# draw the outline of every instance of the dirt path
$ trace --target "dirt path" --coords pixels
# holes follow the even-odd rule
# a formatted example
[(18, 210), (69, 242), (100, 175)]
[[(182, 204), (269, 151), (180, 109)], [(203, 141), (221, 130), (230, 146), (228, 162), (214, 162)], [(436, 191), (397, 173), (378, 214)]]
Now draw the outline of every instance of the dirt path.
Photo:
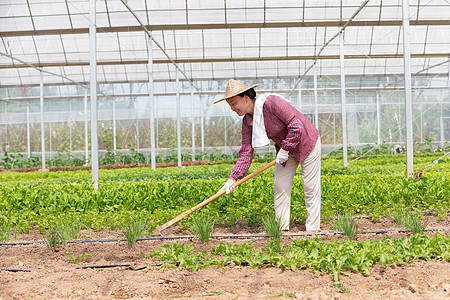
[[(387, 268), (377, 266), (371, 267), (371, 273), (368, 277), (358, 273), (340, 275), (342, 287), (337, 287), (331, 275), (326, 273), (315, 274), (312, 270), (300, 270), (294, 271), (264, 266), (259, 269), (232, 265), (221, 268), (212, 267), (193, 272), (183, 269), (168, 269), (162, 270), (156, 266), (150, 266), (155, 262), (142, 258), (141, 253), (147, 254), (152, 250), (161, 248), (162, 241), (139, 241), (131, 250), (125, 242), (83, 243), (70, 243), (56, 252), (49, 251), (44, 244), (38, 244), (14, 246), (0, 245), (0, 268), (34, 270), (30, 272), (0, 271), (0, 299), (56, 299), (65, 298), (88, 299), (108, 299), (112, 298), (135, 299), (266, 299), (283, 297), (305, 299), (450, 299), (450, 264), (441, 260), (429, 261), (417, 261), (411, 264), (394, 265)], [(178, 241), (182, 244), (195, 244), (196, 250), (208, 250), (224, 241), (229, 243), (240, 244), (250, 240), (217, 238), (204, 245), (196, 239), (183, 239)], [(123, 238), (122, 232), (98, 231), (83, 232), (83, 238)], [(217, 228), (216, 234), (262, 232), (257, 228), (247, 228), (243, 225), (232, 228)], [(394, 232), (387, 234), (368, 234), (359, 236), (358, 239), (380, 239), (386, 236), (401, 237), (407, 234)], [(80, 266), (126, 264), (132, 266), (95, 269), (75, 269)], [(17, 236), (17, 240), (41, 240), (40, 235), (36, 232)], [(93, 257), (86, 257), (77, 265), (67, 254), (67, 251), (79, 259), (83, 253), (89, 253)], [(267, 238), (251, 238), (255, 242), (254, 246), (267, 246)], [(360, 221), (360, 229), (364, 230), (377, 225), (367, 221)], [(343, 239), (341, 235), (321, 236), (322, 241), (334, 238)], [(284, 237), (283, 241), (288, 245), (294, 239), (300, 239), (305, 237)], [(430, 225), (448, 226), (449, 217), (436, 224), (430, 223)], [(186, 233), (182, 228), (173, 228), (173, 232)], [(380, 226), (387, 226), (390, 220), (382, 220)], [(332, 229), (324, 225), (324, 232)], [(442, 231), (447, 236), (450, 231)]]

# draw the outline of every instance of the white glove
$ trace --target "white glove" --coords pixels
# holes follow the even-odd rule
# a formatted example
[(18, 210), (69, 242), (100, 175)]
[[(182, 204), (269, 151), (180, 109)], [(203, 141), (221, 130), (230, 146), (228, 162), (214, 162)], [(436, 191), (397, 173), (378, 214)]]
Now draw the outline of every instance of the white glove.
[(225, 189), (226, 194), (229, 194), (233, 192), (235, 188), (235, 187), (232, 186), (236, 181), (232, 179), (228, 179), (224, 185), (219, 191), (220, 193), (220, 191)]
[(280, 148), (280, 149), (277, 155), (276, 159), (276, 163), (278, 164), (282, 164), (286, 162), (288, 160), (289, 156), (289, 152), (284, 150), (285, 149)]

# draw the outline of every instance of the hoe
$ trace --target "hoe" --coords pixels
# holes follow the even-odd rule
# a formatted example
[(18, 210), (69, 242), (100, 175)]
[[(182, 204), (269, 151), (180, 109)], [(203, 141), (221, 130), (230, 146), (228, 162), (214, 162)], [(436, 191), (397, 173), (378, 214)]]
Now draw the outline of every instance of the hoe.
[[(211, 197), (207, 199), (179, 215), (166, 223), (158, 227), (157, 229), (161, 236), (165, 236), (161, 232), (164, 230), (175, 223), (184, 218), (193, 212), (197, 210), (216, 199), (222, 195), (225, 194), (225, 190), (220, 190), (220, 191)], [(273, 160), (273, 161), (259, 169), (241, 179), (235, 183), (234, 182), (233, 187), (236, 187), (253, 177), (273, 166), (276, 162), (276, 160)]]

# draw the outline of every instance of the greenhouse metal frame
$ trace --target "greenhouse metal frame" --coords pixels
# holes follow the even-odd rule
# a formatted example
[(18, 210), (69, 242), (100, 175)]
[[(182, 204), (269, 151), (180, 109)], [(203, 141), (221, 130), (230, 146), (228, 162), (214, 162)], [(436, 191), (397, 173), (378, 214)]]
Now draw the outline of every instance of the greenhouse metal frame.
[(450, 138), (450, 5), (447, 0), (423, 1), (326, 1), (241, 1), (227, 0), (223, 1), (69, 0), (0, 0), (0, 127), (0, 151), (4, 152), (13, 149), (29, 156), (42, 155), (44, 170), (46, 153), (50, 157), (57, 152), (67, 151), (83, 156), (92, 164), (94, 187), (98, 186), (98, 153), (109, 143), (114, 152), (132, 149), (150, 154), (153, 169), (157, 153), (176, 148), (179, 166), (183, 149), (190, 150), (194, 160), (196, 151), (212, 150), (237, 151), (240, 141), (240, 119), (223, 103), (212, 105), (224, 92), (227, 79), (234, 78), (248, 84), (260, 83), (257, 92), (272, 92), (284, 95), (315, 124), (321, 134), (325, 150), (343, 147), (343, 164), (347, 165), (347, 147), (371, 144), (407, 145), (407, 175), (413, 172), (413, 142), (430, 142), (444, 148)]

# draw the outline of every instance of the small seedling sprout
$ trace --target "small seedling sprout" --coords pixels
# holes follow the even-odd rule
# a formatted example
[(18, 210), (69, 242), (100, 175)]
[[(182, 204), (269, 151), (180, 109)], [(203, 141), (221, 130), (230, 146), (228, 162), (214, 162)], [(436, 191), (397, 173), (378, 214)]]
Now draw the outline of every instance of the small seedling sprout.
[(124, 229), (123, 232), (126, 238), (129, 249), (130, 248), (136, 243), (137, 239), (144, 236), (146, 231), (146, 222), (140, 219), (137, 219), (127, 224)]
[(335, 225), (336, 230), (342, 231), (348, 238), (353, 239), (356, 237), (357, 233), (357, 227), (358, 229), (357, 223), (353, 217), (352, 215), (347, 212), (343, 214), (338, 216), (336, 220), (334, 225)]
[(214, 230), (214, 221), (212, 217), (204, 214), (200, 214), (197, 216), (192, 218), (192, 223), (190, 227), (191, 232), (200, 239), (202, 243), (204, 243), (208, 242), (211, 235)]

